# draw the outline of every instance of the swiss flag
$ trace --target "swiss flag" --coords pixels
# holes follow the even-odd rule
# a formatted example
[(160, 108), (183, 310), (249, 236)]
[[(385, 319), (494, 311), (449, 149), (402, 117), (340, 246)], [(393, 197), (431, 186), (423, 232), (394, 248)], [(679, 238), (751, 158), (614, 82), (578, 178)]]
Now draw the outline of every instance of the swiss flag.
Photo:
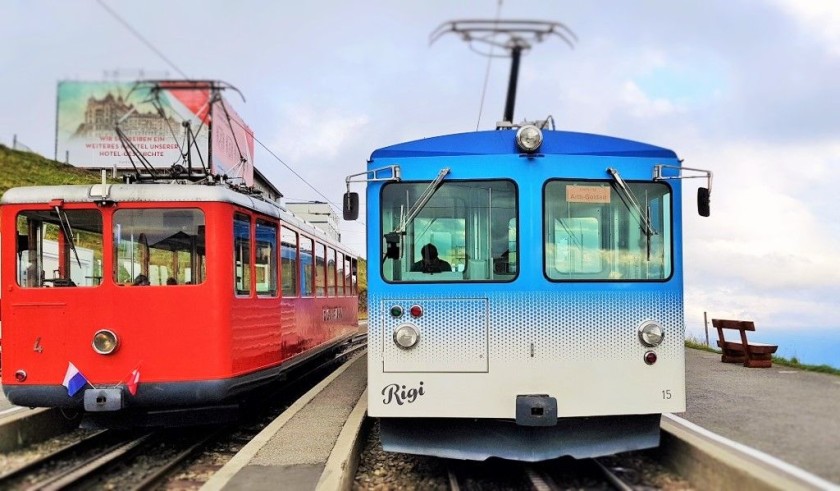
[(140, 378), (139, 366), (133, 370), (131, 372), (124, 382), (127, 386), (128, 390), (132, 396), (136, 395), (137, 388)]

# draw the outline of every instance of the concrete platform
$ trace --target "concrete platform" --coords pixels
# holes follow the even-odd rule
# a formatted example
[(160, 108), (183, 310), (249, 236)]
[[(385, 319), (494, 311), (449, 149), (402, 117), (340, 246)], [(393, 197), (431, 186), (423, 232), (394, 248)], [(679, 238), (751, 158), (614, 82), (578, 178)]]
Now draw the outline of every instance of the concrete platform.
[(740, 364), (722, 363), (720, 354), (686, 348), (687, 411), (677, 415), (710, 431), (773, 456), (834, 483), (840, 484), (840, 376), (810, 372), (775, 365), (770, 368), (747, 368)]
[(351, 431), (356, 431), (366, 411), (366, 398), (362, 398), (366, 385), (367, 356), (359, 356), (311, 390), (276, 419), (249, 443), (202, 488), (203, 490), (250, 491), (285, 489), (292, 490), (314, 490), (319, 482), (340, 477), (324, 475), (328, 460), (339, 455), (351, 455), (350, 447), (356, 440), (355, 435), (342, 434), (346, 422)]
[(16, 407), (9, 403), (5, 396), (4, 392), (2, 390), (2, 384), (0, 384), (0, 412), (11, 408)]
[[(4, 422), (10, 418), (15, 417), (20, 414), (32, 411), (27, 408), (13, 405), (7, 400), (3, 391), (2, 390), (2, 384), (0, 384), (0, 422)], [(0, 448), (6, 448), (6, 445), (0, 440)]]

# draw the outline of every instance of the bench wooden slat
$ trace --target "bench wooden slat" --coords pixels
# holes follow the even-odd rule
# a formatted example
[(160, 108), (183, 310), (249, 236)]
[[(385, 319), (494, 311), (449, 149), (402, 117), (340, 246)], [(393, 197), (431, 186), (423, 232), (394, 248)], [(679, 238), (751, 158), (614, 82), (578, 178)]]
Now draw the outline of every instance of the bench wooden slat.
[[(755, 331), (755, 324), (751, 321), (712, 319), (713, 326), (717, 329), (719, 338), (717, 343), (722, 352), (721, 361), (727, 363), (742, 363), (748, 367), (772, 367), (772, 354), (777, 351), (778, 346), (764, 343), (751, 343), (747, 340), (746, 331)], [(725, 340), (723, 329), (734, 329), (739, 331), (741, 342)]]
[(753, 321), (728, 320), (722, 319), (713, 319), (712, 322), (714, 327), (718, 328), (722, 328), (742, 330), (755, 331), (755, 326)]
[(771, 354), (776, 352), (779, 347), (775, 345), (754, 343), (749, 343), (749, 348), (752, 353), (756, 353), (765, 354), (763, 353)]

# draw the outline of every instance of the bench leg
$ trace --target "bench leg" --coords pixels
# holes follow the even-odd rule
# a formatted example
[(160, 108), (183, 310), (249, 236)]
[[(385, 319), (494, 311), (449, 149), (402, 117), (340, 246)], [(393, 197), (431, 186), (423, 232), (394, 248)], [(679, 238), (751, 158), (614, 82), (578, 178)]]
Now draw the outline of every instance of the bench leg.
[(769, 355), (768, 356), (764, 356), (749, 358), (744, 359), (744, 366), (752, 368), (772, 368), (772, 359)]
[(741, 352), (735, 352), (728, 350), (723, 352), (721, 358), (722, 362), (727, 363), (745, 363), (745, 355)]

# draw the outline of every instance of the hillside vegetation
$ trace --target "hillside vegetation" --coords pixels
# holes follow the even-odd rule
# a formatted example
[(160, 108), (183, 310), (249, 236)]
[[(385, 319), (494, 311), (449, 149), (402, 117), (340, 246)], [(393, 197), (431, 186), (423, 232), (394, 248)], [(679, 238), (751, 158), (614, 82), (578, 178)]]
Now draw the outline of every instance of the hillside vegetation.
[[(101, 178), (99, 171), (93, 171), (76, 168), (29, 152), (14, 150), (0, 144), (0, 195), (10, 188), (23, 186), (46, 185), (79, 184), (95, 184), (100, 182)], [(367, 283), (366, 272), (366, 261), (360, 257), (357, 275), (360, 297), (359, 309), (362, 315), (366, 316)], [(110, 179), (109, 182), (119, 182)]]
[(48, 159), (36, 154), (23, 151), (13, 150), (0, 144), (0, 194), (13, 187), (40, 185), (81, 184), (94, 184), (99, 183), (101, 179), (99, 171), (92, 171), (80, 169)]

